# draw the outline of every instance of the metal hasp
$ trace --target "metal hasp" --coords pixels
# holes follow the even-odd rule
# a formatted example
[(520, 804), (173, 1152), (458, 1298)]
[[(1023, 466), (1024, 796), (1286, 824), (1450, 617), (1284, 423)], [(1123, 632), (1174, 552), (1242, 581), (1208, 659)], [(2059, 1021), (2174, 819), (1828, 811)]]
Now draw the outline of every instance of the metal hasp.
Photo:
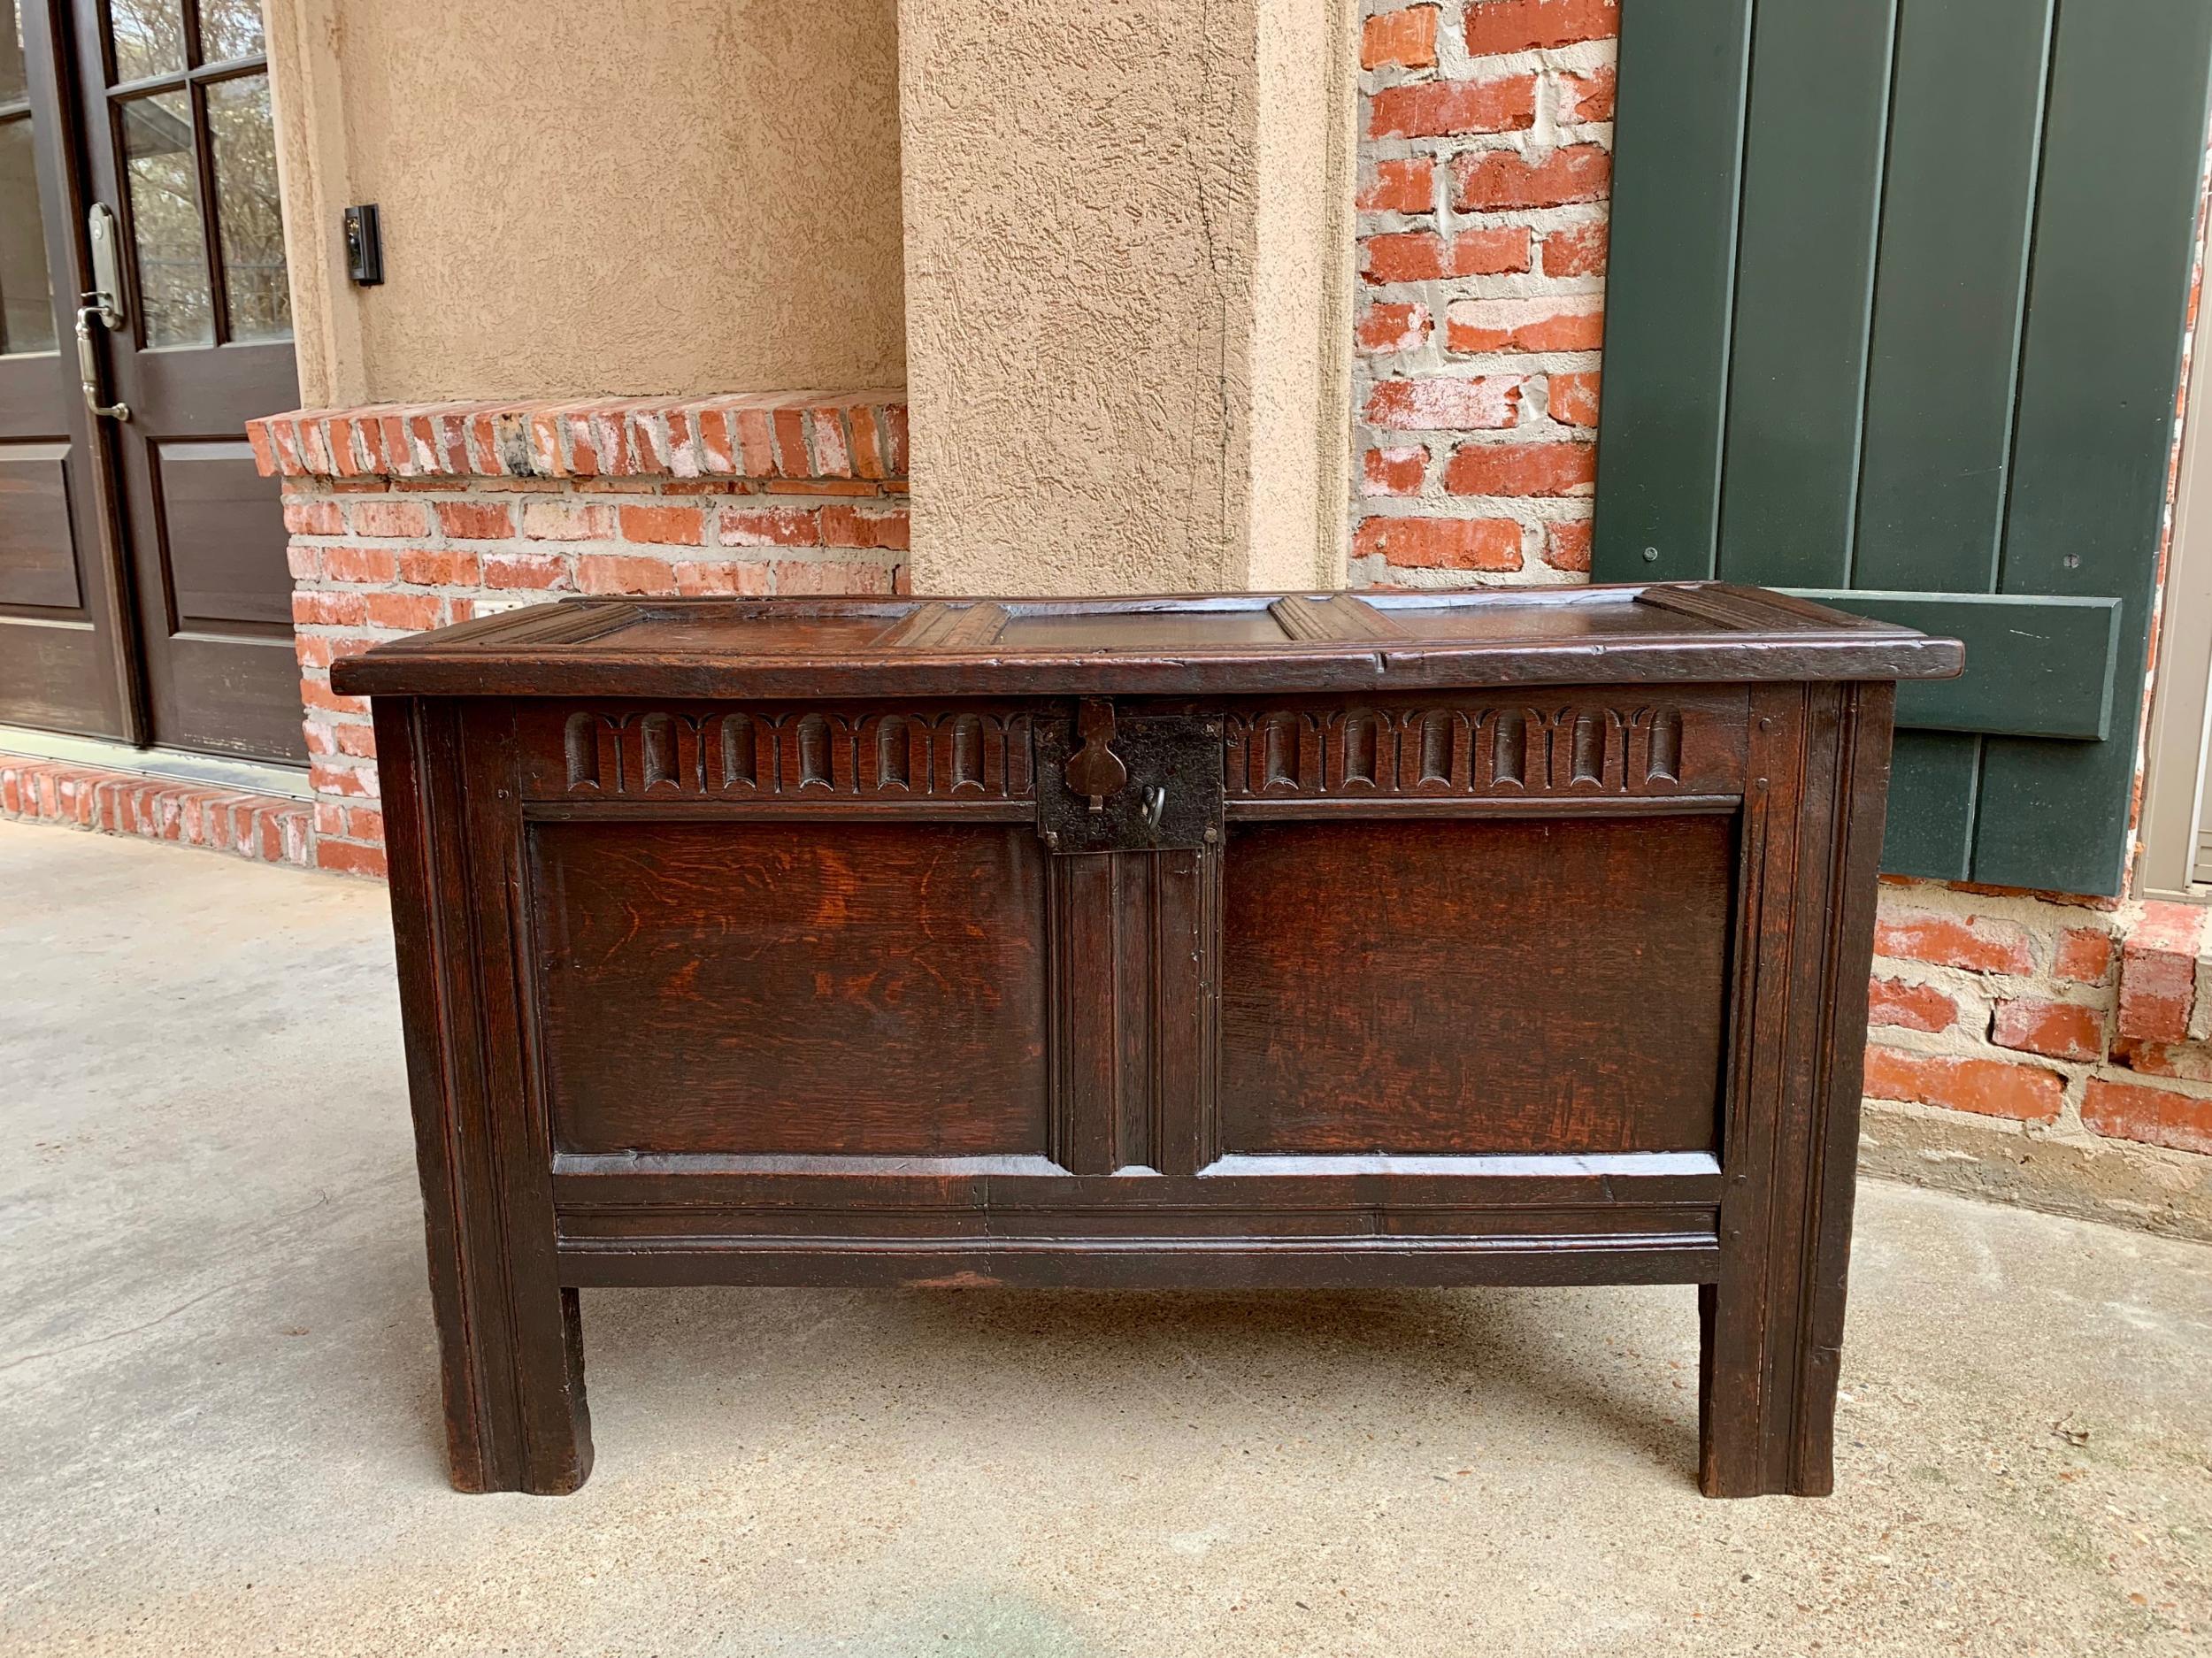
[(1035, 774), (1039, 835), (1049, 851), (1063, 854), (1191, 848), (1219, 843), (1225, 783), (1223, 728), (1219, 717), (1181, 714), (1120, 714), (1107, 698), (1084, 698), (1072, 720), (1042, 720), (1037, 724)]
[(1117, 730), (1112, 703), (1102, 698), (1086, 698), (1080, 702), (1077, 725), (1082, 745), (1064, 766), (1064, 774), (1071, 792), (1086, 798), (1092, 814), (1102, 812), (1106, 798), (1118, 792), (1128, 781), (1127, 769), (1110, 747)]

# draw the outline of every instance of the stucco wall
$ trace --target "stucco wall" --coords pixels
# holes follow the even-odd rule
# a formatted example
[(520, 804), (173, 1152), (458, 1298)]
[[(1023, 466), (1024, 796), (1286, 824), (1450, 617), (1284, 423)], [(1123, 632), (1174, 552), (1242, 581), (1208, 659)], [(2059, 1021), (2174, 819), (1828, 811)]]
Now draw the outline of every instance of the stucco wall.
[[(477, 0), (268, 0), (303, 398), (308, 404), (614, 394), (668, 395), (895, 385), (905, 376), (895, 0), (534, 0), (526, 8)], [(377, 202), (384, 222), (386, 284), (355, 290), (344, 280), (338, 214), (349, 202)]]
[(1349, 73), (1333, 47), (1351, 27), (1342, 0), (1243, 0), (1217, 7), (1165, 7), (1128, 0), (1049, 0), (1008, 10), (954, 0), (903, 0), (900, 18), (917, 591), (1133, 592), (1327, 581), (1338, 567), (1344, 420), (1337, 347), (1347, 327), (1332, 192), (1349, 199), (1349, 168), (1329, 152), (1348, 132)]
[(1263, 0), (1256, 55), (1255, 224), (1249, 532), (1238, 586), (1259, 589), (1343, 585), (1348, 538), (1344, 511), (1352, 459), (1348, 432), (1352, 389), (1350, 319), (1356, 276), (1353, 214), (1357, 141), (1352, 0)]

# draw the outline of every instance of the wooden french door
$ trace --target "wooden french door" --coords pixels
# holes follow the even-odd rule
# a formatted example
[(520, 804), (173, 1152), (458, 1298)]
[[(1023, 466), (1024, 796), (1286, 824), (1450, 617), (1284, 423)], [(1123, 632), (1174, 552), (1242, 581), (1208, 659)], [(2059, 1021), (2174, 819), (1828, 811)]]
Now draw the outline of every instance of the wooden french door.
[[(81, 494), (69, 557), (79, 572), (77, 677), (85, 687), (66, 708), (42, 705), (39, 664), (0, 676), (0, 716), (168, 746), (291, 762), (304, 760), (281, 510), (274, 482), (258, 477), (242, 429), (248, 418), (293, 405), (297, 395), (267, 66), (258, 0), (4, 0), (46, 89), (25, 100), (42, 173), (33, 221), (11, 196), (0, 196), (0, 249), (12, 249), (42, 231), (52, 279), (42, 389), (47, 427), (70, 427), (70, 454), (49, 460), (57, 441), (42, 431), (19, 462), (60, 472), (47, 495)], [(79, 307), (98, 276), (85, 215), (101, 203), (114, 213), (120, 254), (111, 308)], [(0, 495), (0, 549), (31, 538), (52, 571), (62, 565), (53, 530), (19, 518), (12, 493)], [(81, 319), (95, 337), (95, 380), (81, 387), (73, 331)], [(0, 300), (12, 318), (12, 267), (0, 249)], [(49, 600), (64, 599), (64, 583), (50, 577)], [(103, 612), (83, 596), (111, 594)]]
[(65, 55), (58, 51), (47, 9), (34, 0), (0, 0), (0, 721), (126, 739), (141, 736), (127, 589), (104, 543), (104, 459), (79, 384), (71, 330), (83, 269), (76, 231), (84, 213), (61, 111), (70, 104)]

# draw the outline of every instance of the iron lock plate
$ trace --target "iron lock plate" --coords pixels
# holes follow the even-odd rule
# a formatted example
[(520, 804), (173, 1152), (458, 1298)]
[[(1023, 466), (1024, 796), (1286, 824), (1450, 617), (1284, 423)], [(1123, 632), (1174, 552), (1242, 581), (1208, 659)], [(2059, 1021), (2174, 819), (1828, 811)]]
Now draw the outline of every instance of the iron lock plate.
[[(1049, 851), (1059, 854), (1197, 848), (1220, 841), (1225, 788), (1225, 764), (1222, 722), (1218, 716), (1155, 714), (1122, 715), (1102, 699), (1086, 699), (1075, 718), (1038, 720), (1035, 730), (1035, 783), (1039, 835)], [(1082, 791), (1089, 787), (1109, 789), (1094, 797)], [(1114, 782), (1117, 762), (1122, 777)]]

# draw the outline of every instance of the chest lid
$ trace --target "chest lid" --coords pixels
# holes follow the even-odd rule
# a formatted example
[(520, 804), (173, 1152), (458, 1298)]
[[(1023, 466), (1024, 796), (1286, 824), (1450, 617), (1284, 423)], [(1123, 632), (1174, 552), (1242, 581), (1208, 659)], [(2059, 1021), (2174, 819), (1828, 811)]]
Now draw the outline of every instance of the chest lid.
[(1052, 599), (576, 599), (518, 610), (396, 641), (333, 664), (332, 687), (342, 695), (755, 697), (1000, 695), (1193, 695), (1636, 681), (1695, 682), (1949, 678), (1961, 671), (1962, 645), (1768, 591), (1724, 583), (1671, 583), (1529, 591), (1259, 594)]

